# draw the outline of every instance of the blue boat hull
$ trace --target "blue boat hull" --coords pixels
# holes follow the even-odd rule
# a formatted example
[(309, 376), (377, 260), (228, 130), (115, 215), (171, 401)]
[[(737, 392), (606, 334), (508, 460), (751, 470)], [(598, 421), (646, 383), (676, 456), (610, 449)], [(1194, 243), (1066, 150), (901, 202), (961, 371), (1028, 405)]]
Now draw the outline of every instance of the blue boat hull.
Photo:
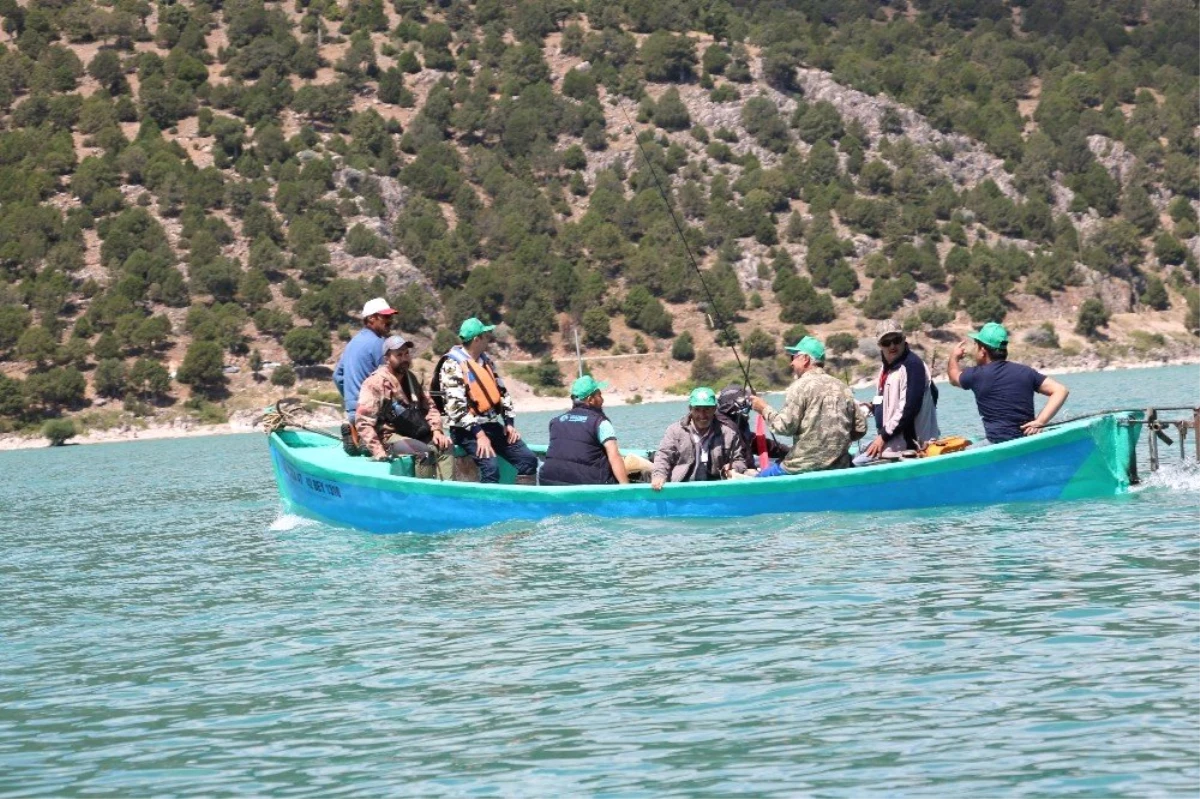
[(1065, 426), (1031, 438), (939, 457), (882, 466), (767, 479), (667, 485), (660, 493), (646, 485), (551, 488), (447, 482), (392, 475), (388, 465), (348, 457), (309, 434), (289, 432), (271, 434), (271, 453), (283, 502), (289, 511), (335, 524), (381, 533), (432, 532), (481, 527), (503, 522), (579, 514), (616, 518), (725, 518), (769, 514), (839, 511), (879, 511), (1111, 496), (1128, 488), (1126, 469), (1137, 435), (1137, 426), (1121, 425), (1116, 415)]

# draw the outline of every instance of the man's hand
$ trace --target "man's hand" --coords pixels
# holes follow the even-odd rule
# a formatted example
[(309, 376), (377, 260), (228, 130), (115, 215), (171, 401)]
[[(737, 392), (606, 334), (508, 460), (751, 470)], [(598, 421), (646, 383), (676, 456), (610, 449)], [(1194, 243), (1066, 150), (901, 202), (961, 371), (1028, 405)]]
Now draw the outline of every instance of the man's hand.
[(750, 408), (761, 415), (764, 415), (769, 406), (761, 397), (755, 396), (751, 398), (750, 404)]
[(967, 348), (967, 342), (961, 340), (952, 351), (948, 359), (947, 370), (947, 376), (949, 381), (953, 386), (961, 388), (960, 378), (963, 371), (959, 363), (960, 360), (965, 356)]
[(662, 475), (652, 477), (651, 486), (652, 490), (657, 491), (661, 491), (663, 487), (665, 479)]
[(448, 436), (447, 437), (443, 431), (434, 431), (432, 437), (432, 443), (437, 448), (444, 451), (450, 449), (452, 443)]
[(1025, 436), (1035, 435), (1043, 431), (1043, 424), (1036, 419), (1033, 420), (1022, 425), (1021, 428)]
[(496, 454), (489, 437), (481, 430), (476, 436), (476, 457), (480, 459), (494, 458)]
[(505, 429), (507, 442), (511, 445), (516, 443), (522, 439), (519, 433), (513, 425), (508, 424)]
[(382, 455), (375, 455), (371, 457), (371, 460), (375, 462), (389, 462), (392, 460), (392, 456), (388, 454), (384, 454)]
[(865, 451), (866, 455), (873, 458), (878, 458), (883, 451), (886, 444), (886, 442), (882, 435), (877, 435)]

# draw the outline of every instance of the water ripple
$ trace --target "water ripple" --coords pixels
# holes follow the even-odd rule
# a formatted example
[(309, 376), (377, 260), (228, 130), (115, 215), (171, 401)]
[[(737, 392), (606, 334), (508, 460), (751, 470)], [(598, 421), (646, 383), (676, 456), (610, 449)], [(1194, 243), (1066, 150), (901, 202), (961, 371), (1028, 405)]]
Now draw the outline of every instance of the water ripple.
[(148, 489), (120, 446), (78, 448), (64, 464), (60, 452), (5, 454), (5, 466), (46, 478), (5, 499), (0, 536), (0, 792), (1, 796), (707, 796), (745, 793), (757, 796), (1192, 796), (1200, 779), (1198, 540), (1200, 484), (1187, 466), (1169, 467), (1133, 495), (1106, 501), (868, 517), (833, 514), (714, 523), (652, 520), (614, 523), (576, 516), (441, 537), (372, 537), (280, 515), (260, 438), (233, 438), (136, 445), (156, 481)]

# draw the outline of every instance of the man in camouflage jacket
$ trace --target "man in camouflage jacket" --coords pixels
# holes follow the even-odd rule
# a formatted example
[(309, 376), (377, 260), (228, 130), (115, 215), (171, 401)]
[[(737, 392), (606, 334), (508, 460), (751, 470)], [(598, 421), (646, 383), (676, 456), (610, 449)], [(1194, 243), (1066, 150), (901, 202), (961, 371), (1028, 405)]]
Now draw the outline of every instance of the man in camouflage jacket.
[(772, 432), (795, 437), (789, 453), (779, 462), (760, 473), (763, 477), (850, 467), (851, 460), (848, 450), (850, 443), (863, 437), (867, 431), (866, 417), (860, 413), (849, 387), (824, 371), (825, 349), (819, 340), (807, 335), (795, 346), (785, 348), (793, 355), (792, 368), (797, 378), (787, 389), (783, 411), (777, 412), (760, 397), (753, 397), (751, 408), (762, 415)]
[(538, 458), (522, 440), (514, 422), (515, 412), (513, 402), (486, 351), (493, 338), (494, 325), (488, 325), (473, 317), (463, 321), (459, 331), (460, 344), (452, 348), (439, 362), (435, 391), (440, 392), (452, 442), (473, 459), (479, 470), (479, 481), (485, 483), (497, 483), (500, 477), (498, 457), (504, 458), (515, 468), (517, 485), (536, 485)]
[[(361, 446), (373, 460), (387, 460), (393, 454), (429, 455), (434, 449), (445, 452), (450, 446), (450, 441), (443, 431), (441, 416), (428, 395), (411, 373), (413, 343), (395, 334), (384, 341), (384, 363), (363, 381), (359, 391), (355, 422)], [(428, 440), (416, 439), (399, 435), (392, 410), (398, 405), (400, 409), (416, 406), (429, 428)]]

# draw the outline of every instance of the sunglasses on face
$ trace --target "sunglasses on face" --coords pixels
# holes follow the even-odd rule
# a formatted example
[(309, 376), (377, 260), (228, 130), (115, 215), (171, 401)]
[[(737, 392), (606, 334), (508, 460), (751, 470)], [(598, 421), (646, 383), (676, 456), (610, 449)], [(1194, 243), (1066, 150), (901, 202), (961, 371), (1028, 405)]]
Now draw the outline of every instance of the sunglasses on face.
[(901, 345), (905, 339), (899, 336), (890, 336), (880, 340), (880, 346), (885, 347), (893, 347)]

